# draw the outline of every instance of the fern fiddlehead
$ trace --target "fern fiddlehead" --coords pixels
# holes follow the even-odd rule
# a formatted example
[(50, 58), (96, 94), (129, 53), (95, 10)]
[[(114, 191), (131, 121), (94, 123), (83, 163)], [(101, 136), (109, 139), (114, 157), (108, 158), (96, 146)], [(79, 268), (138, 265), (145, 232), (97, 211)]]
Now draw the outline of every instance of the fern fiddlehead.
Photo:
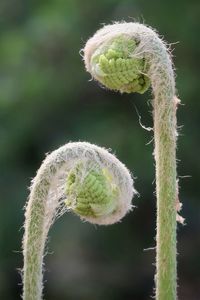
[(38, 300), (42, 299), (43, 280), (43, 258), (48, 232), (50, 227), (58, 216), (69, 210), (75, 212), (81, 219), (95, 224), (104, 225), (112, 224), (119, 221), (132, 207), (131, 202), (134, 192), (133, 181), (129, 172), (125, 166), (113, 155), (109, 153), (106, 149), (84, 142), (79, 142), (75, 143), (69, 143), (52, 152), (46, 158), (39, 169), (36, 176), (33, 180), (29, 198), (26, 208), (25, 217), (23, 247), (24, 262), (23, 275), (23, 300)]
[(151, 83), (154, 98), (152, 102), (153, 108), (154, 130), (154, 138), (155, 148), (154, 153), (156, 165), (156, 184), (157, 206), (157, 234), (156, 239), (157, 243), (156, 252), (156, 300), (175, 300), (177, 295), (176, 286), (177, 271), (176, 252), (176, 225), (177, 203), (176, 162), (176, 141), (177, 137), (176, 122), (176, 110), (178, 102), (175, 93), (175, 81), (171, 58), (165, 44), (152, 29), (144, 25), (137, 23), (117, 23), (112, 25), (108, 25), (97, 31), (95, 35), (89, 39), (83, 50), (86, 69), (92, 76), (104, 86), (113, 90), (130, 93), (134, 92), (143, 93), (148, 89)]

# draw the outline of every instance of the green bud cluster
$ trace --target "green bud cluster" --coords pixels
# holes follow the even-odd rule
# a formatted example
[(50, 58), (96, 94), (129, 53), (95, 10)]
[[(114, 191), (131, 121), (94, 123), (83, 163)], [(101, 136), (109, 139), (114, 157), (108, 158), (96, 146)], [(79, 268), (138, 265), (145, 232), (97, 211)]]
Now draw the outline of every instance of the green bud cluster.
[(125, 35), (120, 35), (119, 37), (115, 38), (110, 42), (104, 43), (99, 47), (96, 50), (91, 57), (92, 73), (97, 80), (105, 86), (110, 89), (128, 93), (137, 92), (142, 94), (149, 88), (150, 84), (149, 78), (145, 75), (147, 67), (147, 65), (144, 58), (137, 56), (134, 57), (133, 53), (137, 46), (137, 42), (136, 40)]
[(116, 201), (118, 193), (118, 188), (113, 182), (113, 178), (108, 170), (97, 165), (89, 166), (87, 171), (84, 175), (85, 169), (82, 163), (78, 163), (69, 173), (67, 178), (66, 187), (66, 193), (67, 199), (65, 202), (67, 207), (71, 208), (74, 212), (83, 217), (89, 216), (90, 217), (98, 217), (110, 214), (116, 209), (117, 203)]

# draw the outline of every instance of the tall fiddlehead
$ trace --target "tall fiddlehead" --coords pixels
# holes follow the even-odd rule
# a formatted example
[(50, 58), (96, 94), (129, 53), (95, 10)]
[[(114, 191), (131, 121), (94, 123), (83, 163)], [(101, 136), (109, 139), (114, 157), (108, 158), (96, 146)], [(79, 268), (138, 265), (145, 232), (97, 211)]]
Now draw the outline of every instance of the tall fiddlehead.
[(42, 299), (43, 280), (43, 260), (45, 245), (49, 229), (57, 217), (69, 210), (75, 212), (81, 219), (95, 224), (104, 225), (112, 224), (119, 221), (132, 207), (131, 202), (134, 192), (133, 181), (129, 172), (125, 166), (113, 155), (109, 153), (106, 149), (84, 142), (79, 142), (75, 143), (69, 143), (52, 152), (45, 159), (32, 182), (29, 199), (26, 207), (23, 246), (24, 263), (23, 274), (23, 300), (38, 300)]
[(154, 153), (156, 165), (156, 184), (157, 206), (157, 229), (156, 274), (155, 278), (156, 284), (156, 300), (172, 300), (176, 299), (176, 280), (177, 274), (176, 251), (176, 219), (178, 203), (177, 202), (176, 163), (176, 141), (177, 137), (176, 122), (176, 109), (178, 101), (175, 95), (175, 81), (171, 58), (165, 44), (152, 29), (138, 23), (117, 23), (115, 24), (106, 26), (99, 30), (93, 37), (88, 40), (84, 49), (84, 58), (87, 71), (91, 73), (92, 77), (108, 88), (117, 91), (130, 93), (134, 92), (143, 93), (148, 89), (151, 83), (154, 98), (152, 102), (153, 108), (154, 130), (154, 138), (155, 148)]

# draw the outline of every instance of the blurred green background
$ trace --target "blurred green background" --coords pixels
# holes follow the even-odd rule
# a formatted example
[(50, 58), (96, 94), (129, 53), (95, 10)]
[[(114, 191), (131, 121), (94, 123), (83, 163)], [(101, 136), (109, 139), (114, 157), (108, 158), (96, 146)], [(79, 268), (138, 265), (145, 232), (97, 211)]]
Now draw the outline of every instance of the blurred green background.
[[(90, 81), (90, 75), (84, 71), (84, 65), (79, 52), (87, 40), (102, 24), (120, 20), (144, 22), (157, 29), (162, 36), (170, 43), (176, 43), (172, 46), (176, 69), (178, 94), (184, 105), (179, 107), (178, 114), (179, 125), (185, 125), (180, 131), (178, 146), (178, 172), (180, 176), (180, 198), (183, 203), (182, 215), (186, 218), (187, 226), (178, 225), (178, 254), (179, 296), (181, 300), (200, 300), (200, 246), (199, 231), (200, 227), (199, 176), (200, 166), (199, 153), (200, 149), (199, 126), (200, 102), (198, 98), (200, 91), (198, 66), (200, 51), (199, 27), (200, 4), (198, 0), (157, 1), (133, 0), (103, 0), (99, 1), (85, 0), (54, 0), (50, 1), (26, 0), (1, 0), (0, 5), (0, 166), (1, 170), (0, 183), (1, 196), (0, 207), (0, 300), (20, 299), (21, 289), (21, 278), (17, 269), (22, 267), (21, 241), (23, 232), (24, 213), (23, 209), (28, 195), (28, 187), (46, 153), (69, 141), (87, 141), (113, 149), (119, 159), (125, 163), (136, 177), (135, 186), (141, 196), (134, 199), (135, 210), (124, 218), (122, 223), (107, 227), (98, 227), (80, 222), (79, 218), (71, 214), (65, 215), (59, 219), (50, 231), (48, 250), (50, 254), (46, 256), (45, 289), (45, 299), (94, 300), (138, 300), (149, 299), (153, 295), (155, 251), (144, 251), (144, 249), (155, 246), (155, 194), (153, 150), (153, 144), (145, 145), (152, 139), (152, 134), (142, 129), (138, 121), (138, 111), (145, 126), (152, 126), (150, 92), (143, 95), (122, 95), (100, 88), (97, 83)], [(192, 177), (182, 178), (188, 174)]]

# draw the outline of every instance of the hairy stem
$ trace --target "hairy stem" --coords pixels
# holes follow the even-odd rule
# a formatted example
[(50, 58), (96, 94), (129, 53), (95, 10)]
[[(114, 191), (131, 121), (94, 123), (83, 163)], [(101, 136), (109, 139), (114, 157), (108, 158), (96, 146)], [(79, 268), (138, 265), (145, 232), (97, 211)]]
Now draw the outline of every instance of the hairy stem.
[(174, 76), (170, 58), (162, 41), (158, 38), (152, 40), (154, 54), (151, 59), (151, 64), (149, 70), (149, 75), (151, 79), (154, 96), (153, 107), (155, 149), (154, 153), (156, 165), (156, 184), (157, 206), (157, 229), (156, 240), (157, 244), (156, 249), (156, 300), (175, 300), (177, 293), (176, 288), (177, 274), (176, 251), (176, 201), (177, 197), (176, 170), (176, 138), (177, 134), (176, 129), (176, 104)]
[[(161, 300), (176, 300), (176, 279), (177, 275), (176, 256), (176, 200), (177, 196), (176, 179), (176, 118), (175, 114), (176, 106), (174, 99), (173, 86), (168, 86), (166, 91), (165, 86), (161, 84), (160, 92), (158, 93), (154, 90), (155, 97), (154, 102), (154, 130), (155, 146), (156, 176), (157, 211), (157, 232), (156, 239), (157, 243), (156, 252), (156, 268), (157, 272), (156, 277), (156, 299)], [(163, 84), (168, 74), (163, 75)]]
[(107, 87), (111, 89), (129, 93), (134, 92), (143, 93), (149, 88), (149, 79), (152, 86), (154, 98), (152, 103), (153, 107), (154, 133), (155, 148), (154, 153), (156, 165), (156, 184), (157, 204), (156, 267), (156, 300), (175, 300), (177, 293), (176, 288), (177, 274), (176, 251), (176, 202), (177, 196), (176, 171), (176, 111), (177, 101), (175, 95), (175, 82), (171, 59), (166, 47), (164, 43), (153, 30), (139, 23), (117, 23), (112, 25), (108, 25), (98, 31), (86, 44), (84, 51), (84, 56), (86, 68), (92, 75), (97, 80)]
[[(177, 274), (176, 261), (176, 186), (176, 169), (175, 146), (175, 142), (172, 138), (171, 134), (173, 134), (173, 127), (170, 122), (171, 122), (170, 118), (174, 114), (173, 109), (173, 103), (171, 108), (162, 114), (163, 120), (160, 119), (160, 112), (158, 109), (154, 108), (155, 149), (156, 171), (156, 182), (157, 204), (157, 232), (156, 239), (157, 243), (156, 258), (156, 267), (157, 271), (156, 278), (156, 299), (161, 300), (176, 299), (176, 278)], [(162, 124), (164, 120), (165, 125)]]
[[(54, 175), (56, 170), (53, 163), (49, 162), (43, 165), (39, 170), (33, 182), (30, 195), (28, 204), (26, 210), (26, 216), (25, 230), (23, 244), (24, 263), (23, 276), (23, 300), (40, 300), (42, 297), (42, 293), (43, 285), (42, 280), (43, 274), (43, 259), (45, 244), (49, 228), (51, 222), (55, 212), (50, 212), (48, 217), (47, 200), (51, 183), (53, 180)], [(56, 168), (64, 163), (62, 160), (57, 163)], [(47, 218), (49, 218), (49, 225), (47, 222)]]

